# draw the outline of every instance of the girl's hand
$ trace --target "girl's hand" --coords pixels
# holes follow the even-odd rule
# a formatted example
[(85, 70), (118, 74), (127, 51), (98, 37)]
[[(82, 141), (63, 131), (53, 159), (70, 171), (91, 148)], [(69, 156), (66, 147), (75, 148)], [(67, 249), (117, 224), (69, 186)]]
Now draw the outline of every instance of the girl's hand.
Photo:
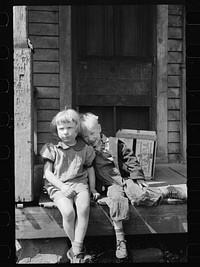
[(73, 198), (76, 194), (76, 192), (72, 189), (65, 185), (64, 184), (61, 188), (61, 192), (67, 197), (69, 198)]

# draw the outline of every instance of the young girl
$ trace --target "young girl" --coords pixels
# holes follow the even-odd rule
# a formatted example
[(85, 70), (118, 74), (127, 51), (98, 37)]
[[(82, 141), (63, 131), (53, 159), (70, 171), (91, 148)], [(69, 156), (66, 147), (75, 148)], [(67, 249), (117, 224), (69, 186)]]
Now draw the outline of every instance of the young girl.
[[(94, 171), (92, 164), (95, 157), (95, 153), (93, 148), (85, 143), (81, 138), (77, 136), (80, 131), (80, 121), (78, 113), (72, 109), (67, 109), (59, 112), (53, 119), (51, 123), (51, 127), (52, 133), (58, 137), (59, 141), (56, 145), (49, 143), (45, 144), (41, 150), (40, 153), (44, 161), (44, 184), (49, 196), (56, 204), (62, 215), (63, 221), (63, 227), (71, 242), (72, 246), (66, 255), (70, 258), (71, 263), (84, 263), (87, 257), (83, 252), (83, 244), (88, 225), (90, 201), (90, 190), (94, 199), (99, 196), (95, 188), (95, 178)], [(88, 184), (88, 177), (89, 179), (90, 189)]]

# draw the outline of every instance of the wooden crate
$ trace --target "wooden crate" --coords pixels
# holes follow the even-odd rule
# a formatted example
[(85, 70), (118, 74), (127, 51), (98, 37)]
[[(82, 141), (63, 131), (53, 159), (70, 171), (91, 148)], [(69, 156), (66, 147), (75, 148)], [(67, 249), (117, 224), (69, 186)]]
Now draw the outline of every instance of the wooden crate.
[(155, 168), (156, 152), (157, 141), (156, 132), (154, 131), (133, 130), (129, 129), (121, 129), (123, 130), (119, 130), (116, 134), (116, 138), (117, 137), (126, 143), (127, 147), (133, 150), (141, 165), (145, 175), (146, 180), (147, 179), (153, 179), (154, 175)]

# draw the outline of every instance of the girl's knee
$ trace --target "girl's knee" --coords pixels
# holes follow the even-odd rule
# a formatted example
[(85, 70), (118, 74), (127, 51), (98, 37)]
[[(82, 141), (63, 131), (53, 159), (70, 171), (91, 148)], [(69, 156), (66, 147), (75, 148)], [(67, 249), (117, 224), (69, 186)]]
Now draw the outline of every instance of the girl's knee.
[(82, 215), (87, 214), (88, 214), (90, 209), (90, 205), (86, 203), (79, 203), (78, 208), (77, 206), (77, 210), (79, 214), (84, 214)]
[(64, 220), (69, 222), (74, 220), (75, 218), (75, 211), (72, 209), (65, 209), (67, 210), (62, 210), (62, 215)]

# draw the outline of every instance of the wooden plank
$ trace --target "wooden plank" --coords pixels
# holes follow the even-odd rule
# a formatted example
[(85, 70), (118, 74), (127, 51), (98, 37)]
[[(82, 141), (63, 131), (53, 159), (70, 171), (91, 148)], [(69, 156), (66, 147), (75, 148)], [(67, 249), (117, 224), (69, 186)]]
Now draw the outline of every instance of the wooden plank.
[(151, 98), (150, 100), (149, 96), (130, 96), (122, 95), (124, 96), (112, 95), (77, 95), (76, 97), (76, 101), (77, 105), (86, 105), (90, 106), (90, 105), (109, 106), (140, 106), (147, 107), (151, 105)]
[(49, 24), (33, 23), (35, 24), (29, 23), (29, 35), (32, 36), (30, 35), (39, 36), (37, 35), (42, 36), (46, 35), (53, 36), (58, 36), (59, 32), (58, 31), (58, 25), (56, 24)]
[[(62, 217), (59, 210), (56, 208), (31, 207), (30, 207), (20, 209), (16, 209), (15, 213), (16, 221), (15, 219), (17, 229), (16, 230), (16, 239), (33, 239), (50, 238), (65, 237), (66, 235), (62, 225)], [(92, 236), (113, 235), (114, 233), (113, 226), (110, 221), (106, 214), (100, 206), (91, 202), (90, 211), (90, 215), (88, 227), (87, 232), (87, 236)]]
[(167, 46), (168, 40), (168, 5), (158, 5), (157, 8), (157, 139), (158, 143), (157, 152), (157, 156), (160, 161), (167, 162), (167, 127), (166, 123), (167, 119), (167, 88), (168, 84), (167, 77), (167, 66), (168, 44)]
[(181, 15), (182, 13), (182, 7), (183, 9), (182, 5), (178, 5), (175, 4), (171, 5), (168, 6), (169, 10), (169, 14), (176, 14)]
[(34, 5), (36, 6), (32, 5), (34, 6), (28, 6), (29, 11), (30, 10), (41, 11), (46, 11), (50, 12), (51, 11), (55, 12), (58, 11), (59, 7), (57, 6), (51, 5), (47, 5), (41, 6), (43, 5), (38, 6)]
[(182, 39), (182, 27), (168, 27), (168, 38), (173, 39)]
[(59, 63), (57, 62), (53, 62), (39, 61), (35, 61), (33, 67), (33, 68), (34, 73), (59, 73)]
[[(173, 185), (182, 184), (186, 184), (187, 180), (181, 175), (170, 168), (171, 164), (156, 164), (155, 173), (156, 180), (163, 180), (168, 182), (166, 183)], [(163, 174), (162, 175), (162, 176), (159, 175)]]
[(50, 86), (48, 85), (55, 86), (59, 86), (59, 75), (57, 74), (50, 74), (44, 73), (42, 74), (34, 74), (34, 85), (37, 86)]
[(42, 49), (36, 48), (34, 47), (35, 54), (34, 52), (33, 57), (34, 61), (38, 60), (49, 61), (58, 61), (59, 57), (58, 49)]
[(180, 143), (180, 133), (178, 132), (168, 132), (168, 143)]
[(34, 48), (45, 48), (50, 49), (48, 48), (53, 48), (57, 49), (58, 48), (58, 44), (59, 42), (58, 37), (54, 36), (53, 37), (51, 36), (43, 36), (41, 39), (41, 36), (30, 36), (30, 38), (33, 45), (34, 43)]
[(72, 34), (71, 29), (71, 6), (60, 6), (59, 9), (59, 32), (60, 30), (59, 39), (59, 52), (60, 50), (59, 58), (60, 66), (59, 64), (60, 70), (60, 78), (59, 76), (60, 82), (60, 109), (69, 108), (73, 107), (72, 106), (72, 58), (71, 37)]
[(38, 144), (43, 144), (47, 143), (52, 142), (56, 144), (58, 141), (56, 137), (51, 133), (40, 133), (39, 131), (38, 136)]
[(172, 88), (176, 87), (180, 87), (180, 76), (174, 76), (168, 75), (168, 87), (174, 87)]
[(14, 17), (13, 15), (14, 29), (14, 52), (13, 56), (14, 60), (14, 109), (14, 158), (15, 190), (15, 202), (32, 201), (33, 199), (33, 188), (32, 186), (33, 172), (34, 138), (33, 131), (33, 123), (34, 97), (33, 92), (32, 69), (32, 53), (31, 49), (27, 47), (28, 30), (27, 26), (28, 18), (27, 10), (25, 6), (15, 6), (13, 9)]
[(175, 26), (180, 27), (182, 26), (182, 22), (181, 15), (171, 15), (169, 14), (168, 18), (169, 16), (169, 24), (167, 25), (171, 26)]
[(168, 143), (168, 153), (180, 153), (180, 143)]
[(168, 64), (168, 75), (180, 75), (180, 64)]
[(182, 51), (182, 40), (176, 40), (168, 39), (168, 51)]
[(180, 88), (179, 87), (177, 88), (168, 88), (168, 98), (180, 98)]
[(185, 233), (186, 231), (184, 225), (187, 224), (187, 206), (183, 204), (179, 205), (173, 205), (173, 209), (171, 205), (162, 205), (155, 207), (150, 207), (146, 208), (142, 207), (137, 207), (137, 210), (144, 220), (152, 227), (156, 234), (157, 233), (161, 234), (168, 233)]
[(38, 87), (40, 86), (36, 87), (35, 88), (37, 92), (37, 97), (40, 98), (59, 98), (59, 87)]
[(37, 101), (37, 105), (38, 109), (55, 109), (53, 110), (57, 109), (55, 110), (59, 109), (59, 99), (38, 99)]
[(16, 219), (15, 221), (18, 228), (18, 230), (16, 230), (16, 238), (19, 239), (32, 239), (49, 238), (62, 237), (66, 236), (64, 229), (59, 226), (58, 220), (60, 220), (59, 212), (56, 208), (55, 212), (57, 212), (57, 220), (54, 220), (54, 218), (46, 213), (43, 208), (37, 207), (31, 207), (33, 208), (29, 208), (17, 209), (15, 211), (16, 216), (15, 214)]
[(41, 132), (48, 133), (50, 132), (50, 121), (48, 122), (38, 122), (37, 126), (38, 126), (37, 132)]
[(168, 110), (168, 121), (173, 121), (176, 120), (174, 121), (180, 120), (180, 114), (179, 110)]
[(176, 132), (180, 131), (180, 122), (178, 121), (168, 121), (168, 131), (176, 131)]
[(180, 110), (180, 99), (173, 98), (169, 98), (168, 101), (168, 109), (173, 110)]
[(38, 110), (37, 114), (38, 120), (39, 121), (51, 121), (53, 117), (57, 114), (59, 110)]
[(29, 10), (29, 23), (35, 22), (38, 23), (40, 22), (45, 23), (58, 23), (58, 12), (49, 12), (49, 9), (48, 11), (30, 10), (30, 7)]
[(175, 63), (179, 64), (177, 63), (182, 63), (182, 52), (176, 51), (177, 52), (173, 52), (169, 51), (168, 54), (168, 63)]
[(168, 160), (169, 158), (168, 162), (171, 163), (177, 162), (181, 162), (180, 154), (168, 154)]
[(115, 79), (109, 78), (109, 83), (107, 78), (78, 78), (77, 81), (77, 94), (85, 94), (90, 95), (88, 94), (94, 95), (92, 94), (99, 95), (150, 95), (151, 83), (151, 79), (128, 79), (122, 78), (124, 79), (117, 78)]

